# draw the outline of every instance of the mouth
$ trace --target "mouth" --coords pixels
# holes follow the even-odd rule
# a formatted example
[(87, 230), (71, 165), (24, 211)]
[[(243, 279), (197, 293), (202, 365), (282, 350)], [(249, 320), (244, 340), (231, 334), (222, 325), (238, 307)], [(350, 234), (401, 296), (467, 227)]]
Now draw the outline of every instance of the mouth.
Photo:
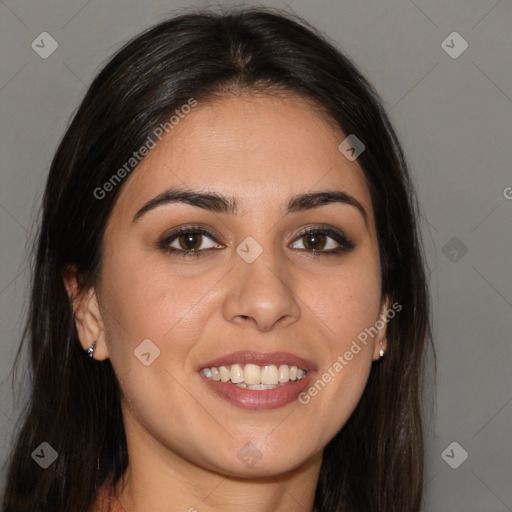
[(199, 368), (198, 372), (203, 381), (219, 396), (234, 405), (244, 409), (256, 410), (271, 409), (283, 406), (295, 400), (302, 391), (307, 386), (316, 370), (312, 362), (289, 353), (280, 352), (276, 353), (238, 352), (205, 363)]

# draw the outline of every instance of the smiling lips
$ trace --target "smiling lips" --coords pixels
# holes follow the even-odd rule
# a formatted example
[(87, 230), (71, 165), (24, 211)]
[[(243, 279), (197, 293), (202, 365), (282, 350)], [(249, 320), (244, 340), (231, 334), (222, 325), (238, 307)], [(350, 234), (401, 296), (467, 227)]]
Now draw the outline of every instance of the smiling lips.
[(260, 353), (251, 351), (234, 353), (208, 362), (200, 366), (199, 374), (205, 383), (220, 397), (241, 408), (254, 410), (271, 409), (283, 406), (295, 400), (303, 389), (307, 386), (315, 369), (312, 362), (289, 353), (280, 352), (272, 353)]

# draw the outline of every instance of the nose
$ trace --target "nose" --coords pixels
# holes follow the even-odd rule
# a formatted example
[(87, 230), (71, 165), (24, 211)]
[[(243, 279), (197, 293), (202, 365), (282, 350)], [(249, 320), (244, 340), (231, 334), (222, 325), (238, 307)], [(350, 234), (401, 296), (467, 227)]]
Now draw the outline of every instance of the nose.
[(230, 274), (231, 284), (224, 305), (223, 313), (227, 321), (238, 324), (250, 323), (260, 331), (267, 332), (279, 325), (282, 328), (292, 324), (300, 318), (300, 309), (297, 297), (293, 290), (294, 285), (292, 278), (290, 264), (264, 251), (252, 264), (245, 261), (237, 255), (234, 269)]

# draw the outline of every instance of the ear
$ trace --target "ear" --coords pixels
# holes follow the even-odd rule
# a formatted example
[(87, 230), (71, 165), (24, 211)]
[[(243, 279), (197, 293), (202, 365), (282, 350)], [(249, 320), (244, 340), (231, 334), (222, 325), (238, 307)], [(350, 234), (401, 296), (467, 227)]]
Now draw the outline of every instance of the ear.
[(377, 360), (381, 358), (380, 354), (380, 350), (386, 352), (388, 347), (387, 336), (387, 324), (389, 320), (388, 313), (390, 309), (390, 298), (387, 296), (385, 296), (382, 301), (380, 310), (379, 317), (376, 321), (375, 325), (379, 332), (374, 338), (374, 344), (373, 361)]
[(104, 326), (95, 289), (93, 287), (86, 289), (82, 289), (79, 285), (79, 276), (76, 266), (71, 264), (65, 266), (62, 273), (65, 287), (71, 304), (73, 309), (73, 315), (80, 343), (85, 352), (94, 343), (96, 343), (93, 357), (97, 360), (105, 360), (108, 356), (108, 352), (105, 341), (105, 337)]

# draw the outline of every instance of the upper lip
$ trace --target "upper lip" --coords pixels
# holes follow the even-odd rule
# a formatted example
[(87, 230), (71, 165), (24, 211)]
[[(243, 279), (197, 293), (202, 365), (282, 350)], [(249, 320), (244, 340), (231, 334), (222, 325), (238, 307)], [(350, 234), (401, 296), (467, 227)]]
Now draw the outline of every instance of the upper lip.
[(258, 365), (271, 364), (286, 364), (291, 366), (295, 366), (310, 371), (315, 369), (314, 363), (309, 360), (287, 352), (267, 352), (267, 353), (252, 351), (240, 351), (224, 355), (201, 364), (199, 369), (231, 365), (234, 364), (245, 364), (250, 363)]

